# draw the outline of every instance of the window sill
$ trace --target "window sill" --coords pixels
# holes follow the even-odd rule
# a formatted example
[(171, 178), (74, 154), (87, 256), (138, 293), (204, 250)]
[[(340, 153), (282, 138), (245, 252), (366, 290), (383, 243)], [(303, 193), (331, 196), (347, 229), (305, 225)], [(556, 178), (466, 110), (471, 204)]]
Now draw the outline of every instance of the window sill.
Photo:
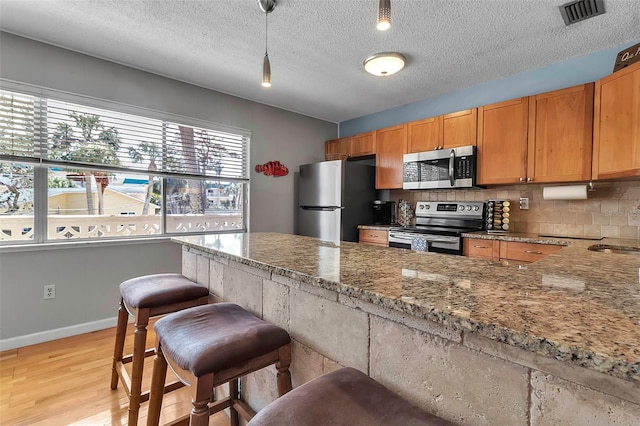
[(36, 243), (22, 244), (15, 244), (0, 246), (0, 253), (28, 252), (35, 251), (66, 249), (75, 249), (89, 247), (96, 247), (119, 246), (167, 242), (171, 241), (172, 236), (161, 236), (163, 237), (139, 238), (134, 238), (106, 240), (94, 240), (53, 242), (49, 242), (37, 244)]

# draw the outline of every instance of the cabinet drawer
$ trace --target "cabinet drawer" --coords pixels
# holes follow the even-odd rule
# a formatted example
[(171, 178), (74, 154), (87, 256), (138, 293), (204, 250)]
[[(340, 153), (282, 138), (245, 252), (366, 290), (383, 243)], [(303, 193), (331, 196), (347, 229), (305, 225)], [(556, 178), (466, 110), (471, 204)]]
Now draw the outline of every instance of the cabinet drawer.
[(384, 230), (361, 229), (359, 232), (359, 242), (361, 243), (373, 245), (388, 246), (388, 231)]
[(502, 241), (500, 247), (500, 260), (511, 260), (529, 262), (534, 262), (544, 257), (561, 249), (564, 246), (531, 243), (509, 242)]
[(494, 240), (467, 238), (463, 239), (463, 255), (473, 258), (492, 259), (498, 260), (499, 256), (499, 245), (500, 241)]

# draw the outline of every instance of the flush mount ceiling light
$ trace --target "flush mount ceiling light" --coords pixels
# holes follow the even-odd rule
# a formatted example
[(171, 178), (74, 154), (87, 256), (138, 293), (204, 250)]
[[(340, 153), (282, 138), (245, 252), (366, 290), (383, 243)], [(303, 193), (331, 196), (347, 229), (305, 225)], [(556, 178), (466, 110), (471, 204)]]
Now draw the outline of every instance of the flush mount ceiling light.
[(372, 55), (363, 62), (365, 70), (371, 74), (378, 76), (387, 76), (395, 73), (401, 70), (405, 66), (406, 59), (402, 54), (394, 52), (383, 52)]
[(263, 62), (263, 66), (262, 87), (271, 87), (271, 72), (270, 63), (268, 55), (267, 43), (268, 41), (267, 37), (268, 31), (267, 33), (268, 14), (272, 12), (275, 8), (276, 4), (276, 0), (258, 0), (258, 4), (260, 8), (265, 14), (265, 54)]
[(389, 29), (391, 25), (391, 20), (390, 0), (379, 0), (378, 11), (378, 15), (376, 29), (383, 31)]

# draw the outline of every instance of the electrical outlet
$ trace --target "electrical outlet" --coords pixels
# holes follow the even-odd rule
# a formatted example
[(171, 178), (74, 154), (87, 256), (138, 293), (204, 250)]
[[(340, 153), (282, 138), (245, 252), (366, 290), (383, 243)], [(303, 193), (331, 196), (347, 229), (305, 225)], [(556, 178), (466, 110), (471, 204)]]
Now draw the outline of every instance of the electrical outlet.
[(44, 299), (51, 299), (55, 298), (55, 285), (45, 285), (44, 288)]
[(529, 208), (529, 198), (521, 197), (519, 200), (519, 204), (520, 210), (528, 210)]

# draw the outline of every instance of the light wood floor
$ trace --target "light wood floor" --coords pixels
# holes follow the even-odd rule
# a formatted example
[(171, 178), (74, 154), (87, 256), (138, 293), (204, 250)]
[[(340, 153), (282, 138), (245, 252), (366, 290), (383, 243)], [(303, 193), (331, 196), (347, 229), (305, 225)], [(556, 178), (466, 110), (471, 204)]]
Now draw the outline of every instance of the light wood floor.
[[(117, 390), (110, 390), (110, 380), (115, 328), (6, 351), (0, 353), (0, 425), (40, 425), (44, 426), (71, 425), (127, 425), (128, 399), (120, 384)], [(164, 396), (161, 424), (171, 421), (189, 412), (191, 407), (189, 389), (185, 387)], [(145, 364), (143, 388), (150, 385), (153, 357), (148, 357)], [(210, 418), (210, 426), (228, 425), (228, 416), (223, 412)], [(148, 402), (144, 402), (140, 410), (139, 425), (146, 425)], [(132, 353), (132, 326), (130, 325), (125, 348), (125, 353)], [(148, 346), (155, 344), (155, 336), (150, 325), (148, 336)]]

